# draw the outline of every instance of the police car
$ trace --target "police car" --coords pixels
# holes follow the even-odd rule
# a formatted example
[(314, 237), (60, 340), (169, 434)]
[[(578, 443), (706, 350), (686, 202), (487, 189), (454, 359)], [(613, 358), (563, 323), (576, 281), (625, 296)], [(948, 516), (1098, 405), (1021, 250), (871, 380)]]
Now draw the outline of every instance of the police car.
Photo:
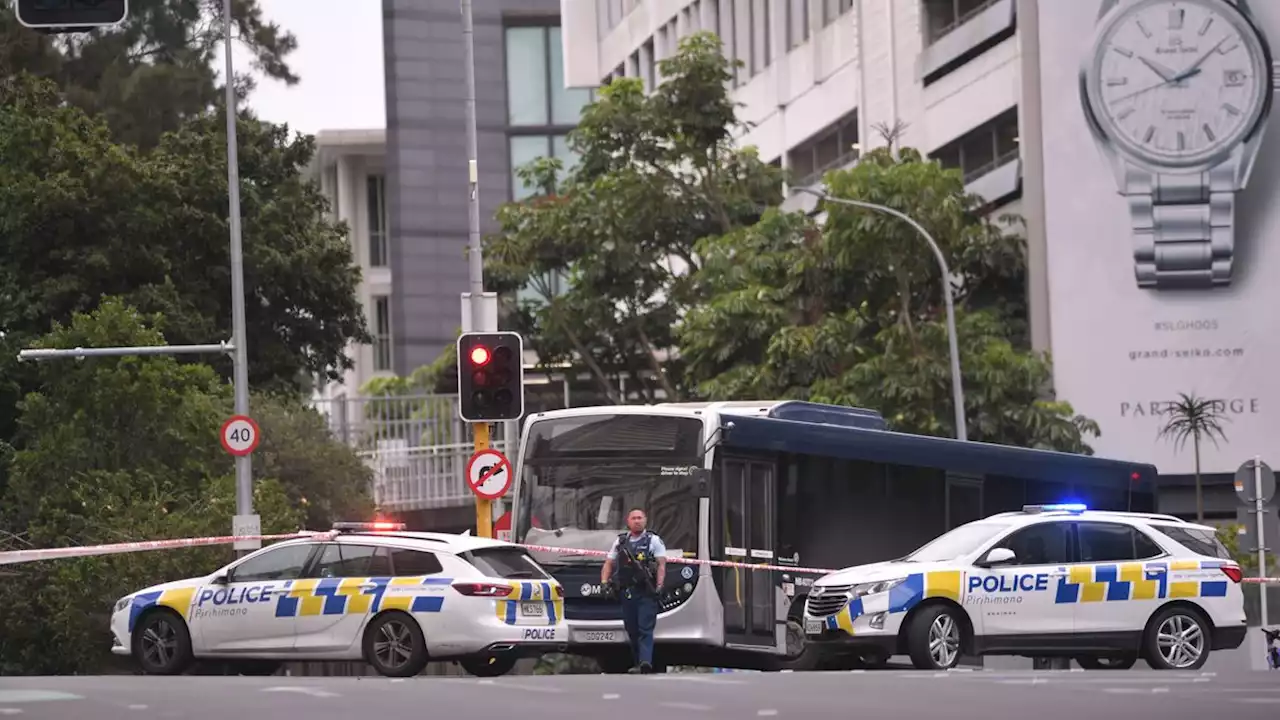
[(455, 660), (472, 675), (493, 676), (508, 672), (519, 657), (563, 650), (566, 632), (563, 622), (563, 588), (519, 547), (510, 543), (472, 536), (403, 531), (404, 525), (389, 523), (338, 523), (332, 533), (273, 544), (206, 576), (158, 585), (118, 599), (110, 622), (114, 653), (132, 656), (146, 674), (178, 674), (198, 660), (229, 661), (244, 674), (272, 673), (285, 660), (367, 660), (382, 676), (405, 677), (419, 674), (429, 660)]
[(957, 665), (962, 655), (1014, 655), (1074, 658), (1084, 669), (1132, 667), (1140, 657), (1155, 669), (1199, 669), (1212, 651), (1240, 647), (1246, 632), (1241, 570), (1215, 536), (1214, 529), (1165, 515), (1092, 511), (1079, 504), (1027, 506), (1020, 512), (1004, 513), (959, 526), (901, 559), (847, 568), (820, 578), (809, 591), (805, 607), (805, 637), (822, 651), (888, 660), (889, 655), (908, 655), (918, 669), (948, 669)]

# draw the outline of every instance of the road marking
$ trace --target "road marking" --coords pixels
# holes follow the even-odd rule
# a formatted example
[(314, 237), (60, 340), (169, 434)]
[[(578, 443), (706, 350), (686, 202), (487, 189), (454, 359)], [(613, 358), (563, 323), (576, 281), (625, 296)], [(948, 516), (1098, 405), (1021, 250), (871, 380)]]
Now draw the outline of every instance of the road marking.
[(62, 700), (74, 700), (83, 699), (82, 696), (64, 692), (37, 690), (0, 690), (0, 703), (12, 703), (35, 702)]
[(133, 704), (128, 706), (128, 709), (133, 710), (145, 710), (149, 707), (144, 704)]
[(660, 702), (659, 705), (666, 707), (677, 709), (682, 709), (700, 711), (708, 711), (712, 709), (712, 706), (694, 703), (676, 702)]
[(328, 698), (337, 697), (340, 695), (319, 688), (307, 686), (277, 686), (262, 689), (261, 692), (270, 692), (291, 693), (307, 695), (319, 698)]
[(1115, 694), (1155, 694), (1166, 693), (1170, 690), (1166, 687), (1157, 687), (1153, 688), (1105, 688), (1104, 692)]
[(775, 709), (763, 709), (756, 712), (757, 716), (776, 716), (779, 712)]
[(615, 700), (620, 698), (620, 695), (616, 693), (607, 693), (602, 695), (602, 699), (607, 700)]
[(20, 714), (24, 711), (18, 708), (0, 708), (0, 715), (15, 715)]
[(560, 694), (565, 690), (552, 686), (530, 685), (510, 683), (503, 683), (496, 686), (506, 689), (511, 689), (537, 693)]
[(1001, 684), (1012, 685), (1025, 685), (1046, 684), (1049, 682), (1047, 678), (1034, 677), (1029, 679), (1017, 679), (1003, 680), (997, 681)]

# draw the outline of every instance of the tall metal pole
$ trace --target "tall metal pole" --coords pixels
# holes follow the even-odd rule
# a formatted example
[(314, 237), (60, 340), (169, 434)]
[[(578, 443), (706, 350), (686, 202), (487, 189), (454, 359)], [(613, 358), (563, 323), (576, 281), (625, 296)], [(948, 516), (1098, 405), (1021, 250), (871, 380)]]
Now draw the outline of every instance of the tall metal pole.
[[(246, 337), (245, 300), (239, 176), (238, 170), (236, 97), (233, 83), (232, 0), (223, 0), (224, 49), (226, 74), (225, 102), (226, 106), (231, 278), (232, 283), (233, 365), (234, 407), (236, 415), (249, 415), (249, 399)], [(249, 455), (235, 458), (236, 494), (236, 515), (249, 515), (253, 514), (252, 477), (252, 463)]]
[[(468, 250), (471, 328), (475, 330), (496, 330), (497, 328), (487, 328), (483, 310), (483, 269), (478, 188), (478, 132), (477, 123), (474, 36), (471, 0), (461, 0), (466, 91), (465, 105), (469, 187), (468, 207), (469, 217), (469, 235)], [(476, 496), (477, 536), (492, 537), (492, 502)], [(491, 428), (488, 423), (472, 423), (475, 453), (490, 448)]]
[(967, 442), (967, 428), (954, 308), (953, 292), (950, 283), (950, 270), (940, 247), (931, 235), (917, 222), (907, 215), (890, 207), (862, 201), (834, 197), (810, 188), (794, 187), (793, 189), (813, 195), (824, 201), (878, 211), (894, 216), (908, 223), (924, 238), (932, 251), (941, 270), (943, 291), (947, 320), (956, 435), (957, 439)]
[[(1265, 522), (1266, 510), (1263, 499), (1262, 476), (1262, 462), (1260, 456), (1255, 456), (1253, 464), (1254, 475), (1255, 519), (1257, 530), (1259, 578), (1266, 578), (1268, 574), (1267, 561), (1267, 554), (1265, 542)], [(1264, 629), (1268, 624), (1268, 584), (1262, 581), (1259, 585), (1260, 607), (1260, 622)]]

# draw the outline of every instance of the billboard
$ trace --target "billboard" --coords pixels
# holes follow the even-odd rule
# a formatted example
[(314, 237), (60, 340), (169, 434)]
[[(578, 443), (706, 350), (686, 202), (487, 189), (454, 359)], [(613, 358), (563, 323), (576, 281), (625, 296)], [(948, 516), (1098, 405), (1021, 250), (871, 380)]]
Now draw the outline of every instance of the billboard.
[(1099, 455), (1154, 463), (1162, 473), (1191, 473), (1195, 464), (1190, 442), (1182, 451), (1158, 436), (1170, 404), (1183, 392), (1215, 400), (1227, 440), (1201, 448), (1204, 473), (1230, 472), (1254, 453), (1279, 463), (1280, 439), (1280, 131), (1272, 104), (1275, 79), (1272, 52), (1280, 49), (1280, 4), (1277, 0), (1053, 0), (1038, 2), (1047, 259), (1051, 338), (1057, 395), (1100, 423), (1103, 435), (1092, 443)]

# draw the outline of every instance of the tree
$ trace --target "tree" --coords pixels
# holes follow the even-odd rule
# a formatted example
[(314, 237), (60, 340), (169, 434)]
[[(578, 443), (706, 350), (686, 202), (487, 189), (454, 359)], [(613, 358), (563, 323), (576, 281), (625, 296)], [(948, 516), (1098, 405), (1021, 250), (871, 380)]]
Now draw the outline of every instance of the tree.
[[(708, 399), (802, 399), (877, 409), (895, 430), (954, 437), (952, 392), (940, 270), (926, 244), (911, 226), (888, 214), (826, 202), (824, 227), (802, 213), (767, 212), (758, 224), (700, 242), (696, 251), (705, 260), (693, 279), (708, 301), (690, 309), (679, 329), (679, 350), (700, 393)], [(915, 219), (937, 240), (952, 270), (969, 436), (974, 440), (1089, 453), (1085, 435), (1098, 432), (1095, 422), (1074, 414), (1069, 404), (1051, 399), (1049, 359), (1025, 348), (1024, 261), (1022, 240), (1009, 229), (1016, 218), (985, 219), (982, 199), (966, 193), (961, 177), (909, 149), (880, 148), (864, 155), (855, 168), (827, 173), (828, 193), (891, 207)]]
[(701, 33), (683, 39), (676, 54), (658, 63), (664, 82), (647, 95), (639, 79), (618, 79), (600, 91), (599, 99), (587, 107), (568, 142), (580, 161), (566, 173), (558, 160), (543, 160), (520, 170), (521, 178), (540, 192), (525, 201), (503, 205), (497, 215), (501, 231), (485, 241), (486, 279), (494, 291), (511, 292), (526, 286), (539, 298), (522, 302), (512, 311), (512, 321), (548, 371), (570, 376), (589, 374), (605, 403), (680, 397), (685, 393), (680, 364), (666, 352), (674, 343), (673, 329), (693, 299), (688, 274), (702, 264), (694, 250), (697, 240), (754, 224), (763, 208), (781, 201), (781, 174), (750, 150), (736, 147), (733, 133), (741, 129), (728, 88), (734, 63), (725, 60), (715, 34)]
[[(178, 362), (165, 356), (49, 361), (38, 366), (40, 387), (24, 399), (20, 424), (21, 449), (10, 458), (11, 479), (0, 504), (0, 547), (54, 547), (227, 533), (235, 501), (231, 459), (217, 447), (217, 430), (230, 408), (230, 390), (209, 367)], [(208, 572), (232, 558), (229, 547), (59, 560), (17, 565), (0, 588), (0, 674), (94, 672), (106, 666), (110, 657), (101, 641), (115, 598), (150, 585)], [(91, 315), (76, 314), (67, 326), (58, 325), (39, 344), (46, 347), (165, 344), (158, 317), (145, 316), (116, 299), (109, 299)], [(255, 481), (254, 502), (266, 533), (294, 531), (302, 519), (278, 481), (264, 476)]]
[[(20, 25), (6, 3), (0, 10), (0, 76), (29, 72), (52, 80), (69, 103), (87, 112), (103, 116), (115, 140), (147, 148), (155, 146), (163, 134), (177, 129), (187, 120), (201, 115), (223, 103), (214, 62), (222, 47), (222, 0), (129, 0), (129, 17), (118, 27), (69, 36), (46, 36)], [(238, 46), (250, 53), (251, 67), (269, 78), (292, 85), (300, 80), (287, 65), (287, 56), (297, 48), (297, 39), (274, 23), (265, 20), (258, 0), (236, 0), (233, 4), (234, 31)], [(238, 73), (235, 81), (238, 95), (245, 97), (255, 85), (250, 75)]]
[(1229, 419), (1221, 412), (1221, 402), (1198, 397), (1194, 392), (1190, 394), (1180, 393), (1178, 400), (1169, 403), (1165, 412), (1166, 418), (1158, 433), (1158, 437), (1173, 441), (1176, 450), (1182, 450), (1188, 438), (1193, 440), (1195, 488), (1197, 511), (1197, 522), (1204, 523), (1204, 510), (1201, 471), (1201, 440), (1206, 439), (1217, 445), (1217, 438), (1227, 440), (1221, 424)]
[[(28, 341), (48, 331), (52, 321), (68, 321), (74, 313), (93, 309), (104, 295), (117, 295), (146, 313), (164, 313), (166, 337), (175, 344), (203, 344), (231, 338), (231, 307), (223, 124), (214, 114), (194, 118), (148, 153), (113, 143), (104, 124), (63, 103), (51, 84), (20, 75), (0, 81), (0, 220), (0, 285), (6, 298), (0, 305), (0, 326), (16, 340)], [(350, 343), (371, 341), (355, 291), (360, 279), (344, 227), (327, 219), (328, 203), (301, 174), (315, 154), (314, 139), (300, 136), (290, 139), (285, 128), (247, 119), (239, 122), (239, 158), (243, 184), (242, 204), (247, 328), (251, 383), (261, 389), (297, 386), (299, 375), (337, 374), (352, 364), (345, 351)], [(229, 377), (230, 361), (217, 357), (214, 366)]]

